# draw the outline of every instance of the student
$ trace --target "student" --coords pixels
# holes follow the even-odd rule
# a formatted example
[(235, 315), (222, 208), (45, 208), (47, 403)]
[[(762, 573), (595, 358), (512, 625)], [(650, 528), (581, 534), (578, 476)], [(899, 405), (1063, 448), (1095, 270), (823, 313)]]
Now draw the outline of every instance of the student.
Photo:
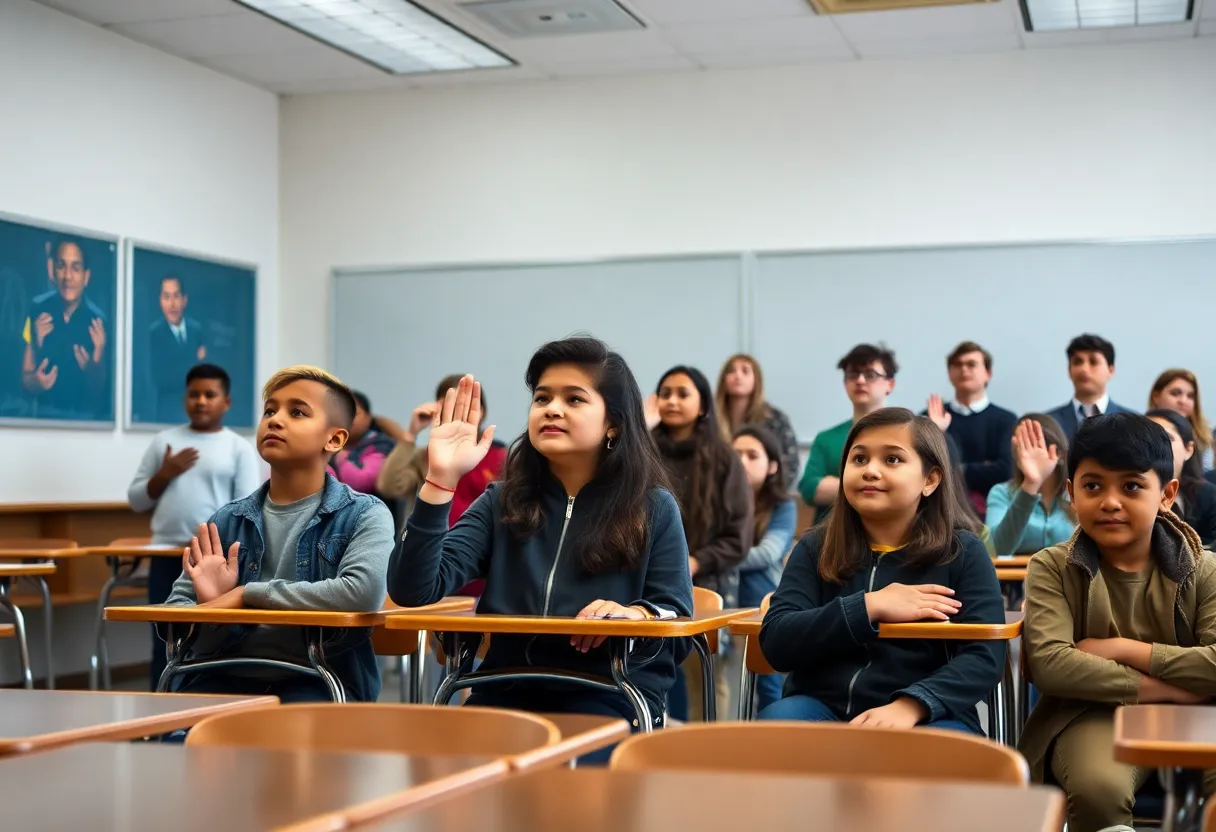
[(1115, 350), (1113, 344), (1100, 336), (1092, 334), (1083, 334), (1073, 339), (1068, 346), (1069, 375), (1074, 387), (1074, 395), (1070, 402), (1046, 413), (1060, 425), (1068, 439), (1072, 438), (1081, 422), (1095, 415), (1124, 412), (1135, 412), (1112, 401), (1107, 391), (1108, 384), (1115, 371)]
[(1024, 416), (1016, 426), (1011, 442), (1014, 469), (1011, 481), (997, 484), (988, 494), (986, 521), (991, 533), (994, 548), (998, 556), (1031, 554), (1070, 539), (1076, 526), (1076, 519), (1066, 490), (1068, 442), (1056, 420), (1043, 414), (1030, 413)]
[[(434, 414), (440, 410), (448, 391), (457, 388), (461, 375), (449, 375), (441, 381), (436, 390), (435, 400), (424, 402), (413, 410), (409, 424), (381, 469), (376, 488), (379, 493), (388, 499), (412, 501), (425, 478), (427, 463), (426, 446), (417, 447), (418, 435), (431, 424)], [(453, 526), (491, 483), (499, 479), (507, 458), (507, 446), (500, 441), (494, 440), (484, 459), (460, 481), (450, 503), (449, 523)], [(487, 413), (484, 390), (480, 397), (480, 410), (483, 421)]]
[[(533, 397), (526, 430), (511, 449), (501, 483), (493, 483), (449, 531), (449, 504), (461, 479), (481, 463), (492, 445), (493, 425), (480, 434), (480, 385), (467, 375), (447, 394), (431, 425), (427, 474), (388, 569), (389, 594), (398, 605), (415, 606), (435, 602), (478, 576), (487, 579), (478, 610), (483, 613), (646, 619), (689, 615), (693, 611), (687, 549), (675, 499), (664, 487), (665, 474), (645, 428), (640, 390), (624, 360), (596, 339), (580, 337), (546, 343), (532, 357), (525, 376)], [(571, 683), (523, 680), (475, 687), (466, 704), (546, 712), (603, 714), (636, 722), (634, 710), (621, 693), (595, 690)], [(555, 668), (610, 678), (609, 656), (600, 638), (494, 634), (480, 669), (484, 671), (526, 666)], [(656, 727), (662, 724), (663, 702), (690, 647), (685, 638), (634, 645), (643, 655), (630, 660), (630, 675), (651, 708)]]
[(993, 486), (1010, 478), (1012, 471), (1009, 440), (1017, 420), (1014, 413), (990, 403), (987, 394), (992, 368), (992, 354), (975, 342), (963, 341), (947, 357), (948, 374), (954, 390), (954, 400), (946, 404), (936, 393), (929, 398), (927, 415), (954, 440), (960, 452), (967, 491), (981, 518), (985, 509), (986, 496)]
[(152, 324), (147, 333), (147, 343), (151, 382), (155, 398), (152, 420), (162, 423), (176, 420), (182, 393), (180, 384), (187, 371), (197, 363), (206, 360), (207, 352), (203, 327), (196, 319), (185, 316), (189, 300), (181, 277), (167, 276), (161, 279), (158, 298), (162, 316)]
[[(221, 424), (230, 406), (230, 379), (226, 371), (213, 364), (198, 364), (185, 374), (185, 410), (190, 423), (158, 432), (145, 452), (128, 490), (128, 500), (133, 512), (152, 512), (152, 546), (188, 546), (196, 528), (225, 505), (255, 492), (262, 482), (257, 455), (251, 443)], [(149, 558), (148, 603), (161, 604), (167, 600), (181, 571), (180, 562), (162, 557)], [(165, 652), (154, 631), (150, 679), (154, 691), (165, 665)]]
[[(729, 444), (721, 438), (708, 379), (697, 369), (681, 365), (671, 368), (661, 378), (656, 390), (660, 422), (652, 431), (682, 509), (683, 525), (690, 552), (688, 566), (694, 584), (722, 594), (727, 607), (737, 606), (739, 566), (751, 548), (753, 528), (752, 495), (743, 468)], [(701, 673), (699, 657), (693, 656), (684, 666), (686, 686), (677, 685), (672, 710), (676, 719), (684, 719), (681, 695), (688, 690), (700, 690)], [(724, 662), (717, 662), (716, 688), (718, 708), (725, 710), (729, 691)], [(698, 722), (703, 716), (700, 696), (689, 697), (687, 717)]]
[(822, 516), (835, 504), (840, 485), (840, 462), (847, 438), (853, 425), (864, 416), (885, 406), (887, 398), (894, 389), (897, 366), (893, 352), (880, 346), (861, 344), (856, 346), (838, 362), (837, 367), (844, 373), (844, 386), (853, 408), (852, 418), (818, 434), (813, 440), (808, 461), (799, 485), (799, 491), (807, 505), (815, 507)]
[(83, 246), (72, 238), (58, 238), (52, 246), (55, 289), (35, 297), (31, 303), (24, 334), (26, 345), (22, 367), (24, 388), (37, 398), (38, 416), (63, 419), (96, 419), (109, 410), (104, 397), (109, 386), (108, 363), (105, 354), (108, 339), (104, 312), (85, 295), (91, 274)]
[[(382, 608), (385, 598), (385, 575), (394, 539), (391, 514), (379, 500), (340, 483), (327, 471), (330, 460), (347, 442), (357, 406), (352, 391), (335, 377), (315, 367), (295, 366), (276, 373), (264, 386), (264, 410), (257, 432), (258, 451), (270, 467), (270, 481), (251, 495), (221, 508), (207, 525), (201, 525), (183, 556), (183, 572), (174, 585), (168, 604), (198, 604), (223, 608), (373, 612)], [(179, 676), (177, 692), (276, 695), (282, 702), (329, 701), (328, 689), (318, 678), (263, 667), (238, 667)], [(300, 628), (263, 626), (250, 628), (207, 627), (188, 658), (263, 658), (310, 666), (303, 633)], [(375, 702), (382, 684), (368, 629), (343, 631), (325, 643), (326, 661), (352, 701)]]
[(729, 441), (745, 425), (762, 425), (779, 441), (782, 475), (781, 486), (787, 490), (791, 488), (800, 466), (797, 438), (788, 417), (765, 400), (763, 374), (757, 361), (749, 355), (737, 354), (728, 359), (721, 369), (715, 395), (716, 416), (725, 438)]
[(1167, 370), (1158, 377), (1152, 386), (1147, 409), (1168, 409), (1176, 411), (1189, 421), (1195, 439), (1196, 451), (1205, 472), (1213, 469), (1213, 429), (1202, 413), (1197, 377), (1189, 370), (1176, 368)]
[(878, 624), (929, 620), (995, 624), (1004, 622), (1004, 606), (991, 558), (980, 539), (957, 525), (958, 484), (953, 479), (944, 435), (929, 419), (900, 408), (885, 408), (859, 419), (847, 437), (840, 492), (831, 515), (795, 546), (761, 629), (760, 644), (773, 669), (790, 674), (784, 698), (762, 711), (758, 718), (848, 722), (859, 725), (904, 728), (920, 725), (981, 733), (976, 707), (1000, 681), (1007, 646), (1002, 642), (954, 642), (878, 639)]
[[(765, 596), (776, 590), (781, 574), (784, 558), (792, 546), (797, 522), (797, 509), (784, 486), (785, 482), (780, 442), (765, 426), (745, 425), (735, 433), (732, 444), (740, 460), (753, 494), (755, 523), (753, 538), (755, 542), (740, 565), (739, 607), (760, 607)], [(782, 678), (774, 673), (759, 676), (756, 685), (757, 700), (761, 709), (780, 698)]]
[(375, 424), (370, 401), (366, 395), (358, 391), (351, 391), (356, 403), (356, 410), (346, 447), (335, 455), (330, 463), (330, 469), (339, 481), (362, 493), (376, 495), (375, 489), (380, 472), (396, 443), (390, 434), (379, 429)]
[[(1198, 535), (1169, 510), (1178, 489), (1170, 440), (1164, 430), (1143, 416), (1122, 413), (1087, 420), (1075, 436), (1068, 454), (1069, 488), (1081, 528), (1070, 541), (1041, 551), (1029, 562), (1023, 643), (1030, 675), (1043, 696), (1027, 721), (1019, 746), (1031, 766), (1032, 780), (1051, 777), (1067, 794), (1069, 832), (1092, 832), (1110, 827), (1130, 829), (1135, 793), (1154, 772), (1118, 762), (1112, 757), (1114, 712), (1118, 705), (1161, 702), (1199, 704), (1216, 695), (1216, 559), (1204, 554)], [(1206, 772), (1204, 792), (1210, 795), (1216, 785), (1216, 771)]]
[(1204, 479), (1196, 452), (1196, 446), (1189, 421), (1172, 409), (1149, 410), (1145, 415), (1165, 430), (1170, 439), (1174, 455), (1174, 465), (1173, 478), (1180, 482), (1172, 510), (1197, 532), (1205, 548), (1211, 548), (1216, 542), (1216, 486)]

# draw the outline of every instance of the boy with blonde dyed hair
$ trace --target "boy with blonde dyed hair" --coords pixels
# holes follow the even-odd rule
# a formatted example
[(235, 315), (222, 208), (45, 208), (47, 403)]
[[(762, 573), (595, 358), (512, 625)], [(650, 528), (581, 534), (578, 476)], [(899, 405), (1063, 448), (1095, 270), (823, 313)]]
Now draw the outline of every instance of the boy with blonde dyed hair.
[[(271, 468), (269, 482), (251, 496), (224, 506), (199, 530), (183, 553), (183, 570), (167, 603), (233, 608), (369, 612), (379, 610), (385, 601), (387, 564), (394, 545), (392, 517), (383, 502), (339, 483), (326, 469), (330, 460), (346, 444), (357, 404), (349, 387), (318, 367), (294, 366), (276, 373), (263, 388), (264, 409), (257, 431), (257, 451)], [(283, 701), (328, 701), (329, 694), (320, 679), (257, 665), (184, 676), (176, 689), (181, 692), (276, 695)], [(199, 636), (190, 658), (254, 658), (284, 661), (309, 667), (304, 636), (297, 628), (260, 626), (240, 628), (213, 627)], [(367, 630), (352, 630), (326, 644), (326, 659), (353, 701), (376, 701), (381, 677)]]

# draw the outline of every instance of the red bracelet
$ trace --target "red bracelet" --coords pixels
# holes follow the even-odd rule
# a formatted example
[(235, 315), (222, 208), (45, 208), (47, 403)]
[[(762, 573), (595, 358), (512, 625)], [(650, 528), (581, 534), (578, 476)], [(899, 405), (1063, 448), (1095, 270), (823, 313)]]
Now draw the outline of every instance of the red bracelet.
[(454, 494), (456, 489), (446, 487), (439, 484), (428, 478), (424, 480), (425, 483), (443, 491)]

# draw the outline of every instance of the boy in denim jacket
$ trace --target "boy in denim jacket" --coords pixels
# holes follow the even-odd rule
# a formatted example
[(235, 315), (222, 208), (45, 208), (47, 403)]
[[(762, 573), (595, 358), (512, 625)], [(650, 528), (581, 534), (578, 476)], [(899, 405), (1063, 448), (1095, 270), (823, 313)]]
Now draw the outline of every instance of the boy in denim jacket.
[[(394, 546), (391, 512), (377, 498), (355, 492), (326, 472), (329, 461), (345, 444), (356, 407), (351, 389), (329, 374), (314, 367), (298, 366), (279, 371), (264, 387), (264, 409), (257, 433), (257, 449), (272, 471), (268, 483), (249, 497), (224, 506), (198, 532), (183, 554), (184, 570), (166, 603), (232, 608), (366, 612), (378, 611), (385, 603), (387, 562)], [(326, 701), (330, 697), (322, 680), (268, 666), (239, 666), (185, 675), (177, 686), (178, 692), (276, 695), (283, 701)], [(310, 666), (303, 632), (295, 627), (261, 626), (253, 627), (207, 627), (200, 635), (188, 658), (261, 658)], [(367, 629), (343, 631), (325, 644), (326, 659), (352, 701), (376, 701), (381, 679)]]

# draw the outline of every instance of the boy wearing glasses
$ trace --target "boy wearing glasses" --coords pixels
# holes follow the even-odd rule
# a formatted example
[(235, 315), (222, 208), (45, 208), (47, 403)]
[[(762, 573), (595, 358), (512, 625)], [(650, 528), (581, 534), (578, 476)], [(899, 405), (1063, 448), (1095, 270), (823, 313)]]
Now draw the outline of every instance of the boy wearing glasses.
[(846, 440), (853, 424), (859, 419), (878, 409), (885, 407), (887, 398), (894, 389), (896, 373), (898, 369), (893, 351), (869, 344), (859, 344), (841, 359), (837, 366), (843, 373), (845, 390), (853, 406), (853, 413), (851, 418), (816, 435), (811, 447), (809, 459), (799, 485), (799, 491), (805, 502), (823, 515), (834, 502), (840, 485), (839, 473)]

